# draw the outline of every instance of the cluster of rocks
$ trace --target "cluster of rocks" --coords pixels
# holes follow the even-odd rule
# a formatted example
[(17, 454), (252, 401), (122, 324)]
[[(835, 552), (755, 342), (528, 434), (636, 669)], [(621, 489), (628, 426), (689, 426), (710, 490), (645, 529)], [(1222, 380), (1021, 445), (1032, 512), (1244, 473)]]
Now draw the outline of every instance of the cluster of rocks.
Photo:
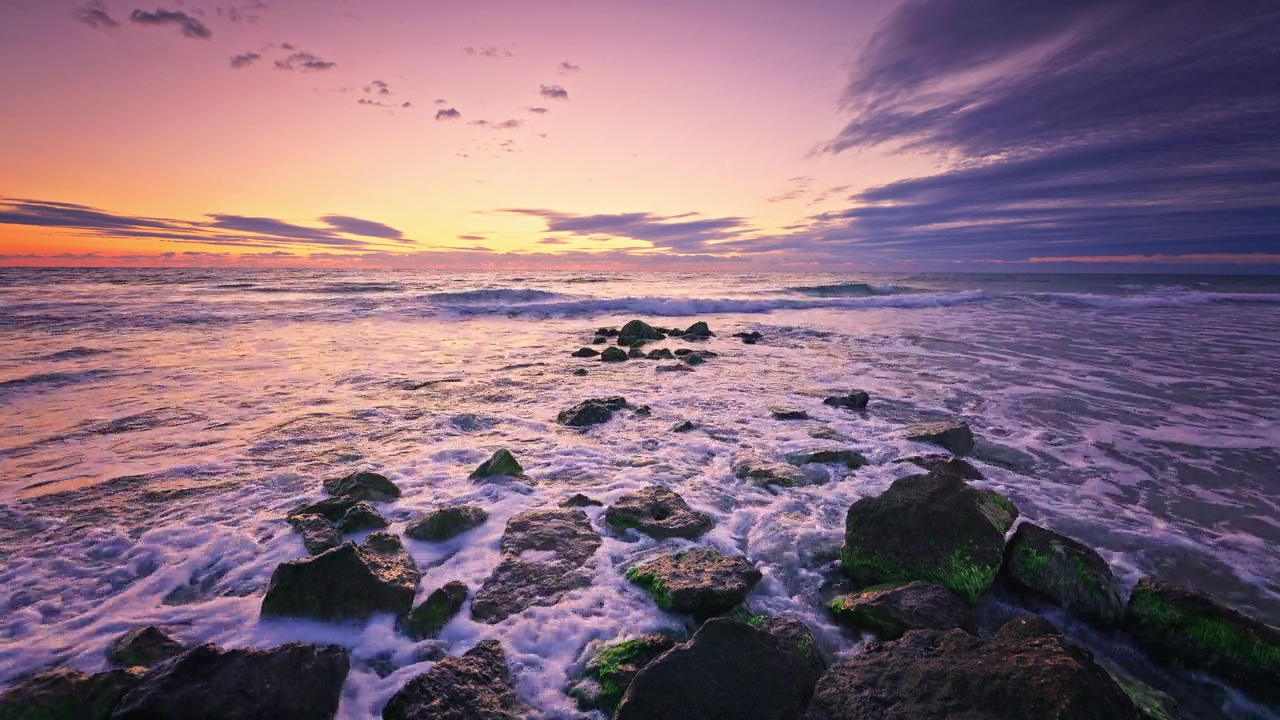
[[(621, 328), (602, 327), (596, 330), (592, 344), (606, 344), (613, 338), (617, 345), (600, 350), (586, 345), (570, 354), (577, 358), (597, 358), (602, 362), (623, 362), (631, 359), (676, 360), (681, 362), (656, 366), (658, 372), (686, 372), (710, 359), (718, 357), (718, 353), (702, 349), (680, 348), (673, 350), (668, 348), (644, 349), (645, 345), (675, 337), (688, 341), (703, 341), (716, 336), (705, 322), (697, 322), (684, 330), (672, 328), (655, 327), (640, 320), (631, 320)], [(747, 344), (754, 344), (762, 337), (758, 332), (735, 334)], [(574, 374), (583, 375), (588, 374), (584, 368), (579, 368)]]

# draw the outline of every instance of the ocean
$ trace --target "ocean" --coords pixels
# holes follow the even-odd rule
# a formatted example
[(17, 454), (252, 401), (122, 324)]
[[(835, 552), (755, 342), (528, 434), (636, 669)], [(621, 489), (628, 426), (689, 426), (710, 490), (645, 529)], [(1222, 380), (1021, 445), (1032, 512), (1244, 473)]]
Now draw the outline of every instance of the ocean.
[[(521, 695), (543, 717), (581, 717), (564, 690), (596, 647), (623, 636), (680, 625), (622, 576), (627, 566), (672, 548), (704, 544), (748, 556), (765, 575), (748, 601), (756, 612), (797, 617), (811, 625), (832, 659), (858, 652), (862, 639), (835, 625), (822, 608), (849, 505), (914, 470), (893, 460), (935, 450), (904, 438), (907, 424), (934, 419), (967, 419), (979, 441), (972, 462), (1029, 520), (1095, 547), (1128, 589), (1146, 574), (1197, 588), (1273, 626), (1280, 618), (1280, 278), (1263, 276), (959, 274), (692, 274), (635, 272), (469, 273), (313, 270), (2, 269), (0, 284), (0, 685), (55, 664), (101, 670), (106, 642), (137, 624), (162, 624), (184, 641), (265, 647), (293, 640), (340, 643), (354, 656), (339, 717), (366, 718), (431, 662), (385, 618), (350, 626), (258, 618), (263, 591), (277, 563), (307, 556), (284, 516), (295, 504), (324, 497), (321, 481), (365, 468), (385, 474), (405, 490), (402, 499), (381, 508), (397, 532), (427, 509), (461, 500), (487, 508), (491, 519), (472, 533), (442, 544), (407, 542), (424, 575), (420, 596), (452, 579), (478, 590), (497, 562), (502, 531), (511, 515), (581, 492), (605, 502), (654, 483), (669, 486), (717, 523), (703, 539), (663, 541), (608, 533), (588, 567), (595, 581), (553, 606), (533, 608), (494, 625), (474, 622), (466, 611), (445, 628), (436, 645), (452, 655), (488, 638), (502, 641)], [(672, 328), (704, 320), (718, 336), (696, 346), (719, 354), (691, 372), (657, 373), (652, 359), (608, 363), (571, 357), (602, 326), (619, 327), (633, 318)], [(801, 487), (758, 487), (734, 477), (733, 462), (832, 447), (857, 449), (871, 462), (854, 472), (811, 466)], [(615, 395), (652, 409), (646, 418), (625, 411), (586, 432), (556, 424), (556, 413), (584, 399)], [(1208, 681), (1189, 702), (1199, 717), (1275, 717)], [(528, 481), (478, 484), (466, 476), (503, 446), (524, 464)], [(1123, 642), (1052, 617), (1103, 659), (1133, 661)], [(871, 393), (865, 414), (824, 406), (823, 397), (858, 389)], [(805, 410), (809, 421), (778, 422), (773, 408)], [(764, 336), (752, 346), (731, 336), (751, 330)], [(657, 347), (692, 347), (674, 337)], [(698, 430), (672, 432), (685, 419)]]

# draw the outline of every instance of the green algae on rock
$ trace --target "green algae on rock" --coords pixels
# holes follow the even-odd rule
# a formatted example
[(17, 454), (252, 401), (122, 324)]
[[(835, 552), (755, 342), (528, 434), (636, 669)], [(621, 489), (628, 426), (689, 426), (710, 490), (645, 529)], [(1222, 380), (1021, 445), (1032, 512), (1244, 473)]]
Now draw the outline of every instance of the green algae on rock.
[(183, 645), (155, 626), (144, 626), (130, 630), (112, 641), (108, 648), (107, 656), (110, 663), (125, 667), (148, 667), (181, 653), (187, 648)]
[(697, 548), (661, 557), (643, 565), (631, 568), (626, 573), (626, 578), (648, 592), (660, 608), (674, 612), (691, 614), (696, 618), (707, 618), (729, 610), (741, 603), (763, 576), (761, 572), (743, 556), (726, 556), (711, 548)]
[(861, 591), (836, 598), (829, 606), (836, 620), (842, 624), (873, 633), (882, 639), (890, 640), (899, 638), (909, 630), (922, 629), (941, 630), (958, 629), (969, 630), (972, 624), (971, 611), (964, 601), (942, 586), (922, 581), (895, 583), (867, 588)]
[(693, 538), (705, 533), (713, 527), (713, 522), (707, 514), (693, 511), (680, 495), (662, 486), (650, 486), (635, 493), (623, 496), (604, 512), (605, 522), (615, 529), (633, 529), (658, 539), (673, 537)]
[(497, 451), (486, 461), (479, 466), (470, 474), (469, 478), (474, 480), (483, 478), (507, 476), (516, 477), (522, 477), (524, 471), (522, 467), (509, 450), (502, 448)]
[(588, 662), (579, 681), (568, 691), (583, 712), (598, 709), (610, 714), (615, 709), (638, 672), (663, 653), (676, 645), (676, 637), (667, 633), (649, 633), (636, 638), (623, 641), (604, 647)]
[(1024, 521), (1018, 528), (1008, 544), (1003, 570), (1006, 575), (1020, 585), (1047, 597), (1060, 606), (1088, 621), (1103, 627), (1112, 627), (1123, 621), (1124, 605), (1119, 593), (1118, 584), (1107, 563), (1092, 549), (1071, 539)]

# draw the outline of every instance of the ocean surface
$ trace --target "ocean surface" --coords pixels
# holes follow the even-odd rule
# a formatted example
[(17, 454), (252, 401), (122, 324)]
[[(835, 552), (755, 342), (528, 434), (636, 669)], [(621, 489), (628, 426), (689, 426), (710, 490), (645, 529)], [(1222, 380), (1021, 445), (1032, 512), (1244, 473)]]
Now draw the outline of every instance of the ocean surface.
[[(435, 642), (451, 655), (489, 637), (503, 641), (522, 696), (543, 717), (581, 717), (563, 691), (594, 648), (620, 637), (680, 625), (622, 577), (637, 560), (695, 543), (747, 555), (765, 574), (749, 601), (756, 612), (799, 617), (814, 627), (831, 658), (858, 652), (861, 638), (832, 624), (822, 609), (823, 587), (833, 579), (846, 508), (915, 469), (892, 460), (934, 450), (902, 437), (910, 422), (961, 417), (980, 438), (973, 462), (1026, 518), (1094, 546), (1128, 587), (1145, 573), (1198, 588), (1268, 623), (1280, 620), (1280, 277), (923, 274), (890, 276), (733, 274), (4, 269), (0, 277), (0, 685), (58, 663), (97, 671), (108, 640), (137, 624), (162, 624), (181, 640), (259, 647), (294, 640), (341, 643), (354, 655), (340, 717), (369, 717), (410, 678), (432, 666), (384, 617), (356, 627), (258, 619), (262, 593), (276, 564), (307, 555), (284, 519), (288, 508), (323, 496), (321, 480), (368, 468), (386, 474), (406, 491), (402, 500), (381, 507), (397, 532), (422, 512), (456, 500), (482, 505), (492, 516), (481, 528), (445, 544), (406, 542), (424, 575), (420, 597), (452, 579), (478, 589), (497, 562), (499, 538), (509, 516), (581, 492), (607, 502), (653, 482), (669, 486), (716, 520), (715, 530), (694, 543), (610, 534), (593, 560), (594, 585), (494, 625), (474, 623), (465, 609)], [(690, 373), (657, 373), (649, 359), (613, 364), (569, 357), (599, 328), (636, 318), (671, 328), (706, 320), (719, 337), (698, 346), (721, 354)], [(812, 467), (805, 487), (760, 489), (733, 477), (733, 461), (829, 447), (858, 448), (872, 463), (852, 473)], [(586, 398), (611, 395), (653, 408), (648, 418), (626, 412), (585, 432), (555, 424), (556, 413)], [(1190, 707), (1200, 717), (1275, 717), (1225, 689), (1209, 687)], [(499, 447), (510, 448), (531, 480), (477, 485), (466, 475)], [(1052, 618), (1106, 660), (1135, 662), (1122, 641)], [(823, 397), (856, 389), (872, 394), (865, 414), (823, 406)], [(769, 414), (775, 406), (807, 410), (812, 420), (780, 423)], [(744, 345), (731, 334), (762, 332), (760, 344)], [(699, 424), (697, 432), (671, 432), (683, 419)]]

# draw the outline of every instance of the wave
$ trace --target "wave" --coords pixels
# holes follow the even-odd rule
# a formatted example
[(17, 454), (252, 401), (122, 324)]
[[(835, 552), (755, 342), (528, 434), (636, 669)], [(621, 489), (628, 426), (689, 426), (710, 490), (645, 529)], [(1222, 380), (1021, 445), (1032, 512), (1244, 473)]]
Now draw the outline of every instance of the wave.
[(783, 288), (787, 291), (817, 297), (862, 297), (891, 294), (902, 291), (907, 289), (892, 285), (882, 285), (860, 282), (844, 282), (838, 283), (808, 286), (798, 286)]
[(52, 387), (64, 387), (98, 379), (111, 373), (106, 370), (99, 369), (74, 372), (59, 372), (39, 373), (7, 380), (0, 380), (0, 392), (41, 386)]
[(716, 313), (767, 313), (780, 310), (904, 308), (942, 307), (984, 301), (991, 297), (980, 291), (963, 292), (804, 299), (776, 298), (765, 299), (645, 297), (559, 299), (554, 301), (485, 303), (470, 299), (468, 303), (451, 306), (440, 306), (442, 310), (464, 316), (487, 315), (507, 315), (557, 317), (574, 317), (611, 313), (656, 316), (686, 316)]
[(1031, 298), (1071, 305), (1109, 309), (1136, 309), (1198, 306), (1223, 303), (1250, 304), (1271, 304), (1280, 303), (1280, 293), (1227, 293), (1183, 290), (1179, 291), (1165, 291), (1128, 295), (1115, 295), (1080, 293), (1045, 293), (1026, 296)]
[(496, 288), (492, 289), (432, 293), (423, 297), (428, 300), (438, 303), (447, 304), (466, 304), (496, 302), (521, 302), (525, 303), (557, 299), (564, 296), (553, 292), (531, 289)]
[(54, 361), (83, 358), (108, 353), (108, 350), (79, 346), (75, 346), (69, 349), (52, 353), (46, 356), (45, 359)]

